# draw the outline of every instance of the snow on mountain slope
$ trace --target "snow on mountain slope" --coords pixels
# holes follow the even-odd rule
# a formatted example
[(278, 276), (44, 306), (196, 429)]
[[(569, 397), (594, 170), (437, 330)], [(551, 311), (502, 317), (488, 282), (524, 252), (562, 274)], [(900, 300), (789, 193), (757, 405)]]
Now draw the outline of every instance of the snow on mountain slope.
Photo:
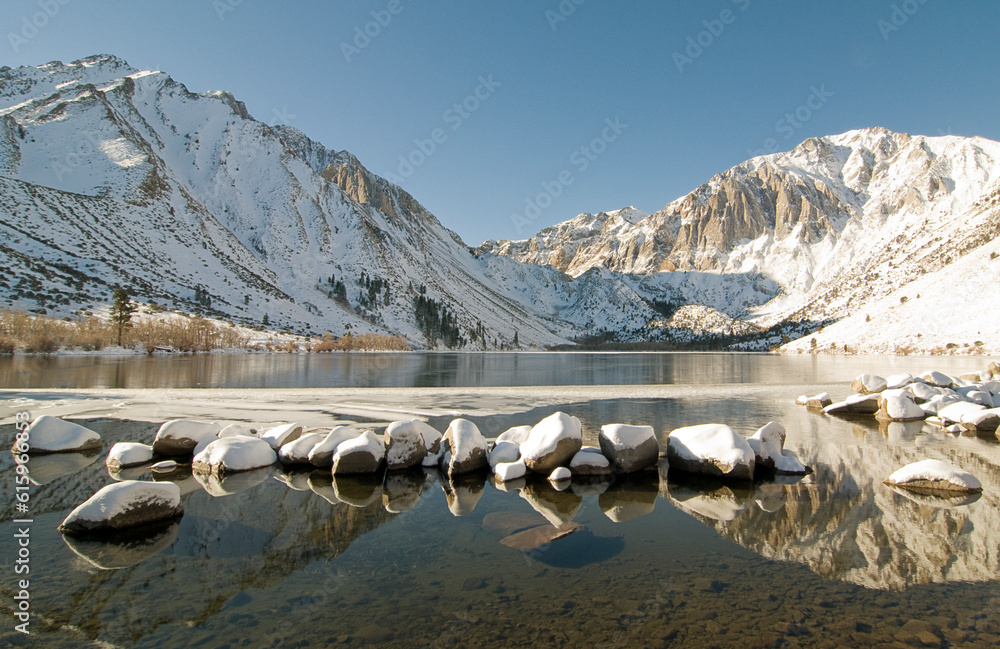
[[(479, 251), (509, 256), (524, 262), (547, 264), (576, 276), (598, 267), (678, 285), (698, 277), (712, 289), (686, 291), (682, 303), (701, 304), (736, 317), (748, 317), (763, 327), (787, 321), (820, 324), (844, 319), (893, 294), (925, 274), (940, 272), (1000, 235), (1000, 143), (978, 138), (911, 136), (874, 128), (806, 140), (792, 151), (753, 158), (725, 172), (656, 213), (633, 223), (614, 214), (585, 215), (546, 229), (526, 241), (486, 242)], [(974, 328), (993, 354), (1000, 350), (1000, 329), (995, 325), (973, 327), (957, 310), (934, 314), (941, 332), (966, 341)], [(971, 274), (972, 262), (941, 275), (938, 287), (951, 286), (953, 294), (975, 295), (984, 276), (990, 281), (990, 266)], [(921, 328), (912, 320), (907, 327), (893, 327), (891, 335), (915, 338)], [(857, 334), (838, 339), (857, 348), (876, 350)], [(930, 350), (935, 346), (918, 341), (914, 350)]]
[[(862, 347), (861, 330), (882, 350), (892, 336), (922, 349), (983, 339), (985, 352), (1000, 353), (1000, 338), (985, 306), (972, 317), (942, 302), (934, 316), (940, 334), (919, 339), (918, 320), (929, 295), (966, 295), (988, 290), (996, 265), (980, 251), (1000, 233), (1000, 144), (979, 138), (929, 138), (869, 129), (807, 140), (790, 152), (749, 159), (650, 216), (633, 208), (582, 215), (521, 242), (487, 242), (474, 251), (402, 189), (371, 173), (351, 153), (326, 148), (292, 127), (259, 123), (229, 92), (192, 93), (164, 73), (137, 70), (113, 56), (94, 56), (79, 61), (0, 70), (0, 293), (8, 305), (61, 316), (107, 304), (113, 286), (121, 284), (140, 300), (249, 324), (260, 324), (266, 315), (272, 327), (306, 333), (380, 332), (403, 335), (418, 347), (443, 345), (447, 328), (453, 344), (475, 349), (564, 343), (571, 339), (610, 336), (620, 341), (679, 340), (678, 321), (706, 334), (749, 332), (787, 323), (786, 336), (864, 314), (881, 327), (826, 328), (821, 343)], [(904, 295), (919, 292), (924, 300), (895, 306)], [(912, 311), (905, 327), (885, 324)], [(776, 345), (782, 337), (769, 334), (760, 346)]]
[(163, 73), (136, 70), (112, 56), (96, 56), (69, 64), (52, 63), (36, 68), (0, 69), (0, 212), (2, 287), (10, 304), (64, 315), (108, 301), (112, 285), (125, 284), (138, 299), (258, 324), (266, 314), (272, 326), (300, 331), (401, 333), (417, 345), (431, 344), (416, 317), (413, 300), (420, 293), (451, 313), (463, 338), (476, 331), (481, 347), (509, 344), (517, 333), (522, 344), (565, 343), (521, 299), (498, 289), (465, 245), (404, 191), (369, 173), (351, 154), (330, 151), (289, 127), (274, 128), (250, 118), (243, 105), (226, 92), (195, 95)]

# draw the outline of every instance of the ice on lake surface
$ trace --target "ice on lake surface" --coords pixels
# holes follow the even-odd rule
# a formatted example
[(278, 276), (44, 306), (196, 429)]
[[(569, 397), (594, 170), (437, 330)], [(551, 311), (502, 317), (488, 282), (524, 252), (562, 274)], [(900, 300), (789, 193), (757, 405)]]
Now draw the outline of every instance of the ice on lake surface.
[[(284, 472), (276, 467), (209, 483), (182, 470), (165, 476), (181, 485), (184, 518), (144, 535), (101, 542), (65, 539), (54, 530), (68, 511), (112, 480), (100, 457), (60, 458), (54, 466), (32, 465), (46, 480), (32, 491), (32, 630), (46, 647), (80, 647), (96, 641), (117, 647), (418, 646), (675, 646), (680, 647), (997, 646), (1000, 636), (1000, 448), (995, 437), (949, 437), (922, 423), (880, 425), (872, 419), (842, 420), (808, 412), (792, 403), (799, 392), (848, 391), (840, 375), (828, 382), (796, 385), (705, 385), (706, 390), (637, 388), (628, 396), (610, 387), (515, 391), (479, 411), (480, 394), (468, 390), (337, 392), (325, 404), (331, 414), (343, 403), (384, 407), (393, 392), (398, 405), (439, 411), (429, 422), (443, 431), (455, 410), (474, 422), (488, 437), (562, 410), (583, 420), (585, 443), (596, 445), (600, 425), (615, 422), (653, 425), (661, 442), (673, 427), (719, 421), (747, 436), (770, 419), (780, 421), (789, 432), (787, 445), (816, 470), (811, 476), (739, 485), (674, 477), (662, 468), (608, 483), (576, 483), (559, 493), (544, 479), (499, 490), (483, 476), (451, 483), (436, 472), (393, 473), (385, 480), (341, 480), (324, 473)], [(881, 482), (900, 466), (928, 457), (943, 459), (978, 476), (985, 490), (978, 498), (936, 498), (896, 491)], [(160, 422), (177, 414), (166, 400), (157, 421), (87, 416), (108, 447), (118, 441), (150, 442)], [(32, 409), (74, 401), (72, 392), (22, 395)], [(580, 526), (570, 534), (547, 541), (553, 515)], [(13, 461), (5, 453), (0, 484), (13, 485)], [(122, 478), (165, 479), (140, 468)], [(2, 572), (4, 592), (15, 593), (14, 574)], [(218, 401), (220, 420), (232, 402)], [(389, 420), (371, 417), (376, 428)], [(0, 532), (11, 539), (10, 522)]]

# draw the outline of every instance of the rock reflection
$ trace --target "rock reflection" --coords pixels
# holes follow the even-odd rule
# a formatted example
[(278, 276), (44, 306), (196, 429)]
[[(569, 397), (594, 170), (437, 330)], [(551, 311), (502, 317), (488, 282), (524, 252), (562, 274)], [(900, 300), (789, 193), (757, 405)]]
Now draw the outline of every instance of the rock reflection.
[(214, 497), (224, 497), (233, 495), (249, 489), (262, 483), (274, 475), (276, 469), (274, 465), (242, 472), (226, 474), (222, 476), (215, 474), (195, 473), (194, 478), (208, 494)]
[(974, 473), (983, 482), (986, 496), (936, 496), (882, 485), (882, 479), (913, 459), (913, 439), (923, 434), (921, 424), (886, 427), (886, 434), (901, 444), (853, 446), (819, 445), (809, 451), (811, 465), (818, 467), (816, 474), (794, 484), (766, 483), (751, 487), (680, 480), (672, 471), (666, 495), (671, 502), (718, 532), (766, 558), (803, 563), (819, 575), (877, 589), (896, 590), (918, 584), (960, 581), (994, 581), (1000, 573), (1000, 547), (995, 540), (1000, 528), (1000, 507), (987, 495), (1000, 489), (1000, 465), (995, 444), (986, 444), (981, 440), (967, 440), (971, 453), (943, 446), (934, 447), (935, 454)]
[[(49, 484), (59, 478), (78, 472), (94, 463), (102, 454), (101, 449), (94, 449), (87, 452), (80, 452), (32, 455), (29, 464), (29, 480), (34, 484), (39, 486)], [(14, 458), (16, 463), (19, 456), (15, 454)]]
[(116, 481), (137, 480), (141, 479), (150, 473), (150, 465), (145, 465), (116, 469), (109, 467), (107, 468), (109, 476)]
[(559, 491), (552, 487), (547, 480), (540, 479), (529, 482), (525, 488), (521, 490), (520, 496), (528, 502), (532, 508), (543, 516), (554, 526), (558, 527), (573, 520), (582, 508), (583, 498), (571, 490)]
[(638, 473), (619, 476), (611, 486), (598, 496), (598, 503), (603, 513), (613, 522), (621, 523), (653, 513), (659, 491), (658, 474), (652, 471), (644, 471)]
[(432, 474), (426, 473), (420, 468), (411, 470), (392, 472), (386, 475), (382, 500), (383, 506), (388, 513), (401, 513), (413, 509), (419, 502), (428, 480), (433, 480)]
[(473, 512), (481, 498), (484, 490), (487, 474), (480, 472), (475, 473), (459, 475), (449, 477), (443, 474), (439, 476), (442, 489), (445, 494), (449, 509), (454, 516), (459, 517), (468, 515)]
[(176, 519), (168, 522), (146, 527), (138, 531), (130, 529), (127, 533), (99, 537), (75, 537), (63, 535), (63, 541), (75, 554), (100, 570), (115, 570), (136, 565), (158, 554), (172, 545), (177, 538), (181, 520)]
[(358, 508), (365, 508), (379, 500), (383, 492), (383, 477), (380, 473), (375, 475), (357, 474), (349, 475), (332, 475), (332, 484), (336, 499), (348, 505)]

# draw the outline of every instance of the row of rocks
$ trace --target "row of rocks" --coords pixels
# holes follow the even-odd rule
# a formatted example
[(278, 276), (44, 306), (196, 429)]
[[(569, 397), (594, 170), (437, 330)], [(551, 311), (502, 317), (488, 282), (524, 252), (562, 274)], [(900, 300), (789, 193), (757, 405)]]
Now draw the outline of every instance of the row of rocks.
[[(150, 445), (131, 442), (115, 443), (105, 461), (111, 472), (151, 464), (152, 471), (172, 471), (180, 464), (190, 463), (193, 473), (220, 477), (273, 465), (278, 462), (289, 467), (303, 466), (329, 470), (332, 476), (371, 475), (384, 470), (399, 471), (417, 467), (437, 467), (449, 478), (488, 469), (497, 483), (509, 483), (535, 473), (558, 485), (575, 477), (586, 478), (633, 473), (655, 467), (661, 455), (653, 427), (616, 424), (603, 426), (598, 436), (599, 447), (584, 446), (580, 419), (558, 412), (531, 426), (516, 427), (504, 432), (491, 445), (473, 422), (463, 419), (453, 420), (444, 434), (419, 419), (391, 423), (382, 435), (342, 425), (325, 432), (305, 430), (301, 424), (288, 423), (262, 430), (241, 424), (225, 426), (212, 422), (176, 420), (162, 424)], [(683, 428), (670, 432), (665, 456), (671, 468), (735, 480), (750, 480), (758, 470), (803, 474), (810, 471), (792, 452), (784, 449), (785, 430), (773, 421), (747, 439), (722, 424), (711, 424)], [(31, 440), (44, 443), (50, 435), (62, 435), (64, 425), (87, 429), (55, 418), (42, 416), (28, 428)], [(67, 523), (66, 532), (85, 531)], [(122, 523), (116, 522), (108, 528), (119, 529)], [(164, 506), (162, 514), (175, 510)]]
[(797, 403), (822, 410), (827, 414), (841, 416), (873, 415), (881, 421), (926, 421), (954, 434), (969, 432), (976, 434), (997, 432), (1000, 427), (1000, 374), (993, 371), (1000, 368), (993, 362), (987, 371), (953, 377), (937, 371), (928, 371), (919, 375), (901, 374), (884, 377), (872, 374), (862, 374), (852, 382), (851, 387), (856, 394), (836, 403), (828, 393), (812, 396), (799, 396)]
[[(992, 362), (987, 370), (953, 377), (938, 371), (927, 371), (918, 375), (898, 374), (885, 377), (874, 374), (861, 374), (853, 380), (850, 387), (856, 393), (836, 403), (828, 393), (797, 397), (796, 403), (840, 417), (873, 416), (883, 422), (925, 421), (939, 426), (950, 434), (973, 433), (995, 433), (1000, 437), (1000, 366)], [(982, 491), (982, 485), (975, 476), (954, 465), (935, 459), (926, 459), (903, 467), (888, 477), (885, 484), (933, 494), (944, 492), (977, 493)]]

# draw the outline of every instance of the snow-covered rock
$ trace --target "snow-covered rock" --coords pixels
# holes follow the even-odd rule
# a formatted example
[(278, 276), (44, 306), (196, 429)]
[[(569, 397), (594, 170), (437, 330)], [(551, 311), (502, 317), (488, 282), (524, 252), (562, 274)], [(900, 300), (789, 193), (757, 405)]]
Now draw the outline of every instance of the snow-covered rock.
[(113, 445), (109, 451), (105, 464), (109, 469), (116, 470), (145, 464), (151, 461), (153, 456), (153, 450), (151, 446), (146, 444), (127, 442), (121, 442)]
[(348, 440), (356, 438), (359, 434), (357, 430), (348, 426), (337, 426), (332, 429), (320, 443), (316, 444), (310, 452), (308, 458), (309, 462), (314, 466), (321, 468), (327, 468), (332, 467), (333, 461), (333, 457), (339, 445)]
[(573, 475), (584, 476), (607, 475), (611, 474), (613, 470), (610, 462), (606, 456), (599, 452), (594, 452), (586, 449), (582, 449), (573, 456), (569, 464), (569, 467)]
[(877, 375), (867, 374), (863, 374), (855, 378), (850, 387), (858, 394), (868, 394), (881, 392), (887, 388), (888, 384), (886, 379)]
[(281, 463), (290, 465), (299, 464), (309, 464), (309, 456), (315, 446), (325, 439), (326, 435), (319, 433), (306, 433), (297, 439), (281, 446), (278, 451), (277, 455), (278, 459)]
[(950, 388), (955, 384), (954, 380), (950, 377), (938, 371), (927, 371), (920, 374), (920, 378), (932, 386), (942, 388)]
[(968, 413), (962, 416), (961, 425), (964, 429), (977, 433), (985, 433), (997, 431), (1000, 426), (1000, 408), (992, 408)]
[(271, 428), (261, 434), (260, 438), (269, 444), (273, 450), (277, 451), (282, 446), (297, 439), (302, 435), (304, 429), (302, 425), (298, 423), (286, 423)]
[(510, 442), (520, 447), (528, 438), (533, 427), (525, 425), (510, 428), (498, 436), (495, 441), (498, 445), (501, 442)]
[(222, 438), (238, 436), (253, 437), (257, 437), (257, 432), (253, 427), (248, 424), (239, 424), (236, 423), (227, 425), (220, 430), (217, 435), (218, 438)]
[(454, 419), (443, 436), (443, 442), (444, 454), (442, 460), (442, 467), (446, 474), (455, 475), (467, 473), (479, 470), (488, 466), (487, 457), (487, 441), (473, 422), (463, 419)]
[(806, 474), (810, 472), (809, 468), (800, 461), (794, 451), (783, 449), (786, 437), (786, 432), (783, 426), (777, 422), (770, 422), (757, 431), (747, 441), (754, 452), (756, 466), (770, 468), (781, 474)]
[(911, 373), (902, 373), (900, 374), (896, 374), (886, 377), (886, 389), (899, 389), (913, 384), (916, 380)]
[(550, 473), (547, 479), (551, 482), (558, 482), (572, 479), (572, 474), (569, 468), (565, 467), (558, 467)]
[(806, 397), (804, 405), (812, 409), (823, 409), (833, 404), (832, 396), (828, 393), (824, 392), (810, 397)]
[(221, 428), (217, 423), (211, 422), (184, 420), (174, 420), (166, 422), (159, 428), (152, 445), (154, 453), (158, 455), (175, 456), (191, 456), (200, 445), (205, 445), (215, 440)]
[(497, 464), (515, 462), (520, 458), (520, 450), (518, 445), (512, 442), (503, 440), (505, 441), (497, 441), (493, 448), (488, 453), (487, 459), (491, 469), (495, 468)]
[(752, 480), (755, 467), (755, 454), (746, 439), (736, 433), (728, 426), (720, 424), (705, 424), (676, 429), (670, 433), (668, 440), (668, 460), (671, 467), (692, 473), (698, 473), (741, 480)]
[[(48, 415), (40, 415), (22, 433), (27, 433), (29, 447), (32, 454), (75, 452), (82, 452), (102, 448), (102, 442), (99, 434), (81, 425)], [(18, 444), (16, 440), (11, 452), (19, 455)]]
[(870, 415), (879, 411), (880, 393), (871, 393), (869, 394), (859, 394), (853, 395), (842, 401), (834, 403), (824, 408), (824, 412), (829, 415), (839, 416), (848, 415), (859, 415), (863, 414)]
[(67, 534), (79, 534), (113, 532), (177, 517), (183, 513), (178, 485), (168, 482), (154, 482), (124, 481), (104, 487), (69, 513), (58, 528), (60, 532)]
[(388, 470), (404, 469), (421, 465), (428, 454), (428, 448), (425, 443), (425, 437), (423, 431), (418, 427), (418, 423), (430, 428), (427, 424), (419, 420), (399, 421), (390, 423), (384, 432), (383, 439), (386, 446), (386, 462)]
[(879, 402), (879, 409), (876, 414), (876, 418), (883, 421), (912, 421), (921, 420), (926, 417), (925, 411), (915, 403), (911, 395), (907, 392), (902, 392), (897, 394), (883, 395)]
[(523, 460), (520, 459), (512, 462), (501, 462), (494, 466), (493, 471), (496, 479), (502, 482), (509, 482), (523, 477), (527, 474), (527, 469)]
[(275, 463), (277, 459), (276, 453), (266, 441), (260, 439), (240, 436), (234, 436), (215, 440), (209, 444), (198, 454), (192, 459), (192, 470), (197, 473), (205, 473), (220, 476), (230, 473), (238, 473), (269, 466)]
[(582, 447), (582, 426), (579, 419), (561, 412), (557, 412), (544, 419), (532, 428), (527, 440), (520, 446), (521, 454), (529, 470), (538, 473), (547, 474), (557, 467), (567, 465), (571, 459)]
[(604, 455), (610, 462), (616, 471), (623, 473), (629, 473), (643, 469), (656, 464), (658, 459), (659, 449), (654, 430), (652, 426), (639, 426), (619, 424), (609, 424), (603, 426), (599, 434), (599, 444)]
[(983, 405), (962, 401), (958, 401), (945, 406), (939, 409), (936, 414), (941, 419), (948, 424), (952, 423), (961, 424), (964, 417), (986, 410)]
[(920, 489), (967, 492), (977, 492), (982, 491), (982, 484), (975, 476), (949, 463), (939, 460), (929, 459), (907, 465), (896, 471), (885, 480), (886, 484), (902, 487)]
[(364, 432), (352, 439), (343, 442), (337, 446), (337, 450), (333, 456), (332, 473), (336, 475), (371, 474), (377, 472), (381, 467), (385, 458), (385, 445), (382, 438), (370, 430)]

